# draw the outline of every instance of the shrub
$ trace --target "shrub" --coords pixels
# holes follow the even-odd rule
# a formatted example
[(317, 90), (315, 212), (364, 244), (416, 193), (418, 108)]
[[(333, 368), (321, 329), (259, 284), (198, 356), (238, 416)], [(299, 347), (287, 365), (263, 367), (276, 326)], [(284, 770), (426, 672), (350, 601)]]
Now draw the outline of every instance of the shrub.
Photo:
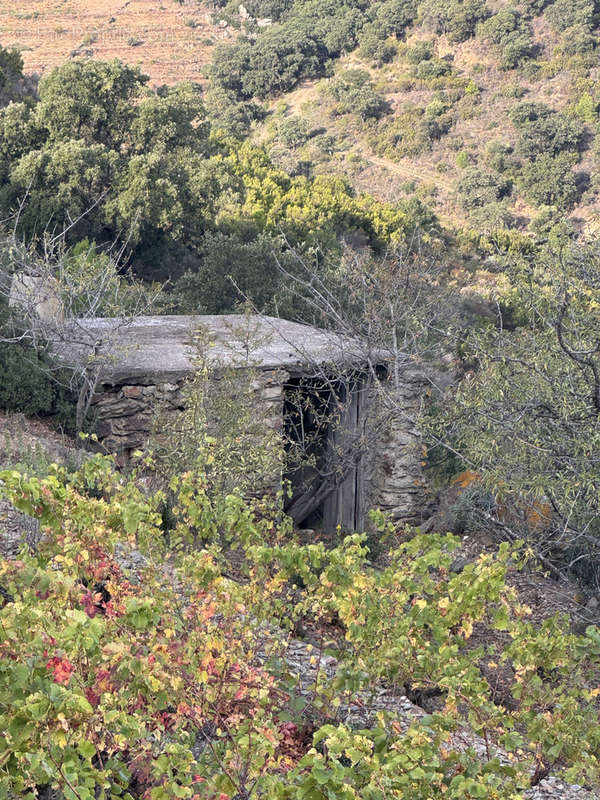
[(583, 129), (580, 121), (571, 119), (561, 112), (554, 111), (542, 103), (536, 102), (520, 103), (510, 114), (511, 119), (517, 128), (519, 134), (518, 145), (519, 152), (527, 158), (531, 159), (541, 154), (549, 154), (553, 156), (565, 151), (576, 152), (580, 145)]
[(248, 239), (233, 234), (215, 233), (206, 235), (199, 246), (199, 267), (194, 271), (188, 271), (175, 283), (174, 292), (178, 309), (183, 313), (212, 314), (231, 312), (247, 297), (260, 309), (264, 309), (277, 290), (281, 280), (278, 262), (289, 268), (294, 265), (294, 258), (284, 250), (278, 238), (264, 234)]
[(310, 136), (310, 125), (307, 120), (297, 116), (290, 116), (278, 121), (277, 129), (277, 138), (287, 147), (295, 148), (304, 145)]
[(390, 113), (391, 109), (384, 96), (375, 89), (368, 72), (358, 69), (352, 69), (340, 72), (327, 83), (323, 91), (326, 96), (332, 97), (335, 101), (335, 112), (340, 114), (357, 113), (364, 120), (371, 118), (378, 119), (386, 114)]
[(208, 119), (211, 123), (213, 130), (235, 138), (242, 139), (248, 135), (252, 124), (255, 120), (260, 120), (265, 114), (264, 109), (256, 103), (249, 101), (239, 101), (235, 92), (213, 84), (207, 91), (204, 98)]
[(600, 102), (592, 98), (592, 97), (588, 92), (584, 92), (576, 103), (575, 110), (576, 114), (584, 121), (590, 123), (598, 122), (598, 115), (600, 108)]
[(502, 89), (502, 94), (504, 97), (520, 99), (527, 94), (529, 90), (525, 87), (519, 85), (519, 84), (510, 83)]
[(0, 46), (0, 109), (12, 102), (17, 102), (24, 99), (32, 101), (35, 91), (35, 80), (31, 78), (26, 78), (23, 73), (23, 60), (18, 50), (14, 49), (7, 49)]
[(554, 30), (559, 33), (573, 26), (582, 26), (588, 30), (592, 30), (595, 10), (594, 0), (556, 0), (547, 7), (544, 13)]
[(556, 206), (562, 209), (570, 208), (577, 200), (579, 192), (572, 168), (576, 159), (569, 153), (559, 153), (558, 155), (544, 154), (538, 156), (535, 161), (529, 162), (523, 166), (518, 182), (526, 197), (536, 205)]
[(534, 43), (530, 26), (525, 23), (516, 9), (504, 8), (496, 14), (490, 17), (478, 26), (478, 34), (496, 45), (500, 52), (500, 69), (511, 69), (520, 65), (532, 56), (534, 52)]
[(411, 74), (416, 78), (426, 81), (442, 77), (448, 75), (452, 72), (452, 65), (448, 59), (427, 59), (420, 62), (412, 67)]
[(506, 7), (479, 24), (477, 30), (478, 36), (498, 45), (503, 44), (510, 35), (520, 29), (522, 25), (521, 17), (518, 11), (513, 8)]
[(520, 4), (523, 8), (525, 13), (531, 16), (536, 16), (542, 13), (544, 10), (553, 0), (521, 0)]
[[(158, 512), (165, 499), (112, 470), (107, 459), (95, 458), (69, 479), (61, 469), (40, 480), (12, 471), (1, 472), (3, 492), (23, 510), (40, 520), (46, 531), (38, 553), (3, 563), (0, 619), (4, 636), (0, 655), (1, 795), (31, 800), (42, 793), (86, 800), (103, 795), (127, 798), (218, 800), (253, 796), (277, 799), (378, 797), (385, 794), (413, 800), (518, 797), (540, 764), (572, 781), (597, 783), (600, 740), (595, 691), (589, 685), (599, 666), (600, 640), (594, 625), (583, 635), (570, 634), (563, 616), (533, 622), (507, 579), (508, 566), (523, 558), (506, 544), (453, 572), (457, 537), (397, 532), (375, 513), (375, 530), (393, 538), (384, 568), (371, 568), (364, 536), (356, 534), (327, 550), (322, 543), (297, 544), (286, 525), (243, 502), (239, 493), (210, 497), (202, 465), (211, 449), (198, 453), (198, 468), (171, 481), (176, 500), (168, 552)], [(404, 704), (367, 721), (362, 711), (380, 687), (391, 700), (402, 687), (417, 694), (430, 689), (441, 698), (436, 713), (407, 715)], [(307, 619), (316, 624), (318, 644), (300, 664), (288, 664), (289, 633)], [(345, 637), (333, 680), (321, 660), (332, 618)], [(245, 580), (231, 579), (231, 563), (217, 545), (220, 540), (240, 556)], [(470, 509), (485, 513), (494, 508), (496, 499), (483, 491), (471, 498)], [(475, 633), (502, 631), (486, 648), (472, 647)], [(339, 723), (337, 713), (359, 720), (355, 725)], [(496, 756), (499, 748), (509, 752), (506, 765)], [(292, 642), (295, 661), (303, 647)]]
[(429, 40), (419, 40), (411, 47), (407, 47), (404, 52), (404, 56), (409, 63), (416, 65), (423, 61), (427, 61), (432, 59), (434, 55), (434, 40), (427, 39)]
[(416, 107), (409, 107), (397, 114), (392, 118), (382, 120), (376, 132), (370, 135), (369, 140), (378, 153), (392, 158), (417, 155), (431, 149), (432, 143), (448, 132), (453, 122), (453, 116), (446, 112), (436, 113), (442, 108), (436, 103), (433, 107), (431, 113), (427, 114), (424, 109)]
[(359, 43), (359, 52), (362, 57), (369, 60), (379, 67), (390, 62), (394, 59), (397, 52), (397, 41), (393, 38), (383, 38), (379, 26), (372, 24), (366, 24), (360, 34)]
[(323, 153), (331, 155), (337, 150), (337, 142), (335, 137), (329, 134), (319, 134), (312, 139), (312, 144)]
[(486, 161), (493, 170), (500, 173), (504, 172), (508, 166), (508, 158), (513, 149), (510, 146), (500, 141), (495, 140), (487, 143), (485, 150), (485, 157)]
[(460, 203), (465, 210), (471, 210), (498, 201), (509, 191), (509, 184), (493, 174), (476, 166), (466, 168), (459, 181), (457, 189)]
[(534, 41), (530, 32), (526, 31), (522, 31), (512, 34), (504, 40), (501, 53), (500, 66), (501, 69), (513, 69), (521, 65), (526, 61), (531, 58), (534, 53), (535, 49)]
[(27, 337), (23, 337), (17, 319), (11, 314), (4, 301), (0, 303), (0, 373), (2, 377), (0, 384), (0, 409), (10, 412), (19, 412), (27, 415), (52, 416), (67, 432), (75, 431), (75, 417), (76, 393), (69, 388), (70, 382), (68, 374), (60, 370), (58, 363), (44, 347), (32, 345)]
[(387, 0), (377, 5), (375, 19), (384, 37), (391, 35), (399, 37), (403, 34), (405, 29), (413, 22), (416, 16), (416, 0)]
[(536, 234), (541, 241), (556, 240), (557, 236), (563, 239), (573, 238), (576, 233), (576, 228), (570, 220), (565, 219), (564, 214), (560, 209), (555, 206), (541, 206), (536, 215), (531, 221), (529, 226), (530, 230)]
[(451, 42), (461, 42), (473, 36), (478, 23), (486, 18), (489, 14), (486, 4), (481, 0), (451, 0), (447, 3), (441, 4), (436, 0), (424, 0), (419, 5), (418, 16), (421, 23), (428, 29), (440, 34), (446, 33)]
[(584, 25), (578, 24), (568, 28), (562, 33), (560, 41), (555, 49), (555, 55), (559, 57), (570, 57), (578, 55), (586, 55), (592, 53), (595, 49), (597, 45), (597, 37)]
[(469, 224), (480, 233), (489, 236), (500, 231), (514, 228), (516, 223), (514, 216), (510, 211), (506, 201), (494, 201), (471, 209), (469, 213)]

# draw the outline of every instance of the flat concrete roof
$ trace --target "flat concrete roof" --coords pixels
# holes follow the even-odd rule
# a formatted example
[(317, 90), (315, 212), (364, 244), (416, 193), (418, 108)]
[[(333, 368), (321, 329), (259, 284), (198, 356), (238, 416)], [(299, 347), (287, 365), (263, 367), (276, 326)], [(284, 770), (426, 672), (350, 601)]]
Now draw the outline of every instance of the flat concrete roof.
[(213, 368), (253, 366), (262, 369), (284, 369), (292, 375), (317, 374), (326, 364), (348, 367), (364, 366), (369, 362), (382, 364), (389, 360), (380, 353), (370, 353), (365, 344), (354, 338), (347, 338), (319, 328), (267, 316), (221, 315), (183, 316), (145, 316), (130, 320), (110, 318), (81, 319), (69, 321), (53, 349), (65, 363), (71, 366), (82, 366), (95, 354), (105, 361), (101, 381), (109, 384), (174, 382), (193, 372), (198, 362), (198, 350), (193, 346), (194, 333), (200, 331), (200, 338), (211, 343), (204, 349)]

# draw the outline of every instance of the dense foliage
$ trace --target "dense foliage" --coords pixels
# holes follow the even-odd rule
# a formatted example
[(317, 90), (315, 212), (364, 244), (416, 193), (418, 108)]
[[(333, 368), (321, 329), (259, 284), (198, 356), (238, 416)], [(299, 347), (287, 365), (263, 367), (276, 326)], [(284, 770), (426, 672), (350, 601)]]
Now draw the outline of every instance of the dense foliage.
[[(597, 779), (600, 730), (597, 719), (598, 639), (592, 626), (584, 636), (566, 635), (558, 618), (533, 626), (504, 579), (511, 557), (507, 547), (472, 564), (459, 574), (449, 571), (457, 542), (450, 537), (407, 537), (394, 543), (384, 571), (370, 569), (363, 537), (351, 536), (332, 549), (295, 543), (264, 511), (257, 517), (236, 494), (209, 498), (200, 465), (171, 483), (177, 498), (174, 526), (167, 535), (160, 528), (162, 494), (148, 495), (98, 457), (71, 476), (56, 468), (43, 480), (8, 471), (2, 473), (4, 492), (19, 507), (39, 517), (46, 537), (35, 555), (23, 552), (17, 562), (0, 561), (3, 641), (0, 645), (0, 718), (5, 735), (0, 743), (0, 791), (32, 800), (43, 786), (55, 786), (65, 798), (282, 797), (515, 798), (548, 767), (579, 781)], [(441, 694), (440, 710), (410, 719), (393, 711), (372, 715), (371, 727), (343, 722), (354, 701), (360, 708), (381, 679), (388, 686), (407, 684)], [(289, 631), (306, 618), (318, 621), (314, 649), (315, 679), (303, 691), (284, 663)], [(319, 668), (327, 632), (319, 632), (320, 621), (336, 618), (345, 636), (334, 646), (340, 662), (333, 682)], [(233, 546), (244, 553), (242, 582), (227, 578), (226, 548)], [(509, 635), (483, 647), (470, 644), (474, 632), (494, 628)], [(509, 667), (507, 697), (496, 694), (494, 674)], [(469, 746), (462, 728), (467, 721), (480, 746)], [(510, 753), (508, 764), (497, 759), (497, 745)]]
[[(598, 132), (598, 98), (593, 75), (599, 11), (593, 2), (570, 3), (554, 2), (503, 3), (493, 8), (480, 0), (445, 3), (410, 0), (366, 3), (332, 2), (318, 5), (299, 0), (288, 3), (255, 3), (241, 15), (235, 2), (224, 3), (214, 17), (240, 29), (236, 43), (217, 46), (210, 74), (211, 91), (221, 98), (220, 108), (209, 112), (215, 123), (238, 134), (271, 126), (272, 117), (298, 112), (295, 89), (307, 78), (322, 78), (313, 94), (302, 83), (303, 121), (330, 138), (325, 148), (311, 146), (310, 136), (301, 153), (286, 154), (284, 136), (274, 148), (279, 162), (304, 171), (328, 169), (367, 176), (371, 154), (408, 166), (407, 175), (415, 175), (416, 183), (397, 186), (409, 194), (417, 188), (444, 212), (451, 202), (455, 224), (462, 226), (462, 169), (475, 166), (487, 173), (492, 182), (511, 183), (501, 208), (493, 195), (469, 208), (468, 226), (516, 241), (507, 231), (532, 222), (536, 207), (551, 205), (560, 211), (597, 204), (597, 187), (590, 161), (576, 167)], [(497, 143), (506, 147), (503, 175), (486, 160), (486, 148)], [(284, 98), (278, 106), (248, 114), (249, 104), (275, 97)], [(350, 146), (354, 151), (345, 161), (338, 155)], [(452, 175), (436, 180), (434, 170)], [(562, 75), (560, 89), (550, 83)], [(419, 177), (419, 162), (428, 174)], [(324, 117), (320, 99), (327, 99)], [(271, 24), (257, 25), (266, 16)]]
[[(187, 83), (152, 91), (139, 70), (116, 62), (72, 61), (53, 71), (40, 82), (38, 99), (8, 103), (0, 112), (0, 212), (6, 217), (18, 211), (18, 232), (31, 240), (47, 229), (68, 229), (67, 240), (73, 243), (85, 236), (99, 243), (127, 243), (137, 275), (145, 279), (176, 279), (187, 271), (197, 287), (185, 306), (214, 311), (231, 310), (243, 296), (234, 290), (223, 269), (222, 253), (263, 253), (281, 253), (281, 233), (296, 247), (316, 246), (335, 251), (340, 236), (361, 229), (375, 247), (410, 237), (417, 226), (433, 224), (433, 217), (415, 203), (390, 205), (356, 193), (343, 178), (301, 176), (294, 178), (274, 166), (261, 148), (211, 133), (198, 88)], [(242, 292), (250, 292), (261, 307), (276, 293), (279, 279), (273, 267), (263, 272), (260, 288), (247, 277), (252, 268), (243, 258), (228, 265)], [(365, 98), (364, 114), (377, 114), (376, 103)], [(205, 275), (218, 275), (219, 287), (206, 283)], [(216, 239), (224, 243), (223, 252), (213, 246)]]
[[(188, 83), (153, 89), (140, 70), (115, 61), (71, 60), (37, 82), (24, 76), (20, 55), (0, 48), (0, 215), (15, 226), (10, 245), (1, 246), (2, 264), (22, 250), (42, 258), (53, 231), (65, 229), (63, 255), (53, 274), (73, 316), (88, 314), (91, 287), (104, 282), (106, 292), (94, 296), (93, 313), (114, 316), (136, 307), (145, 290), (110, 259), (112, 244), (143, 281), (171, 279), (161, 308), (192, 313), (230, 312), (247, 296), (261, 309), (304, 315), (340, 327), (396, 354), (416, 353), (434, 369), (451, 364), (451, 390), (428, 405), (430, 443), (453, 454), (448, 472), (471, 466), (463, 511), (509, 542), (458, 571), (452, 566), (458, 539), (395, 529), (375, 514), (369, 538), (359, 533), (325, 546), (300, 543), (277, 506), (243, 499), (244, 475), (254, 481), (270, 452), (253, 453), (255, 420), (236, 413), (231, 385), (221, 384), (229, 416), (216, 438), (197, 407), (202, 395), (192, 382), (184, 422), (136, 474), (119, 473), (109, 459), (95, 458), (73, 475), (53, 465), (46, 477), (0, 472), (2, 495), (41, 522), (44, 538), (37, 550), (0, 563), (0, 797), (34, 798), (55, 788), (67, 800), (272, 797), (284, 800), (517, 798), (549, 772), (597, 787), (600, 781), (600, 645), (596, 626), (575, 635), (561, 616), (533, 622), (507, 579), (532, 553), (561, 578), (569, 568), (596, 590), (600, 586), (597, 429), (600, 399), (598, 250), (572, 246), (575, 227), (564, 215), (598, 190), (589, 167), (597, 161), (600, 98), (594, 81), (599, 7), (593, 0), (528, 0), (516, 6), (472, 0), (247, 0), (216, 1), (217, 17), (240, 30), (235, 44), (216, 46), (207, 91)], [(49, 379), (55, 364), (18, 334), (4, 301), (0, 309), (0, 407), (42, 414), (59, 412), (67, 394)], [(375, 156), (402, 175), (390, 203), (355, 190), (352, 180)], [(428, 203), (440, 195), (459, 212), (457, 236), (442, 235)], [(437, 699), (427, 712), (407, 718), (392, 702), (400, 692)], [(286, 661), (288, 645), (309, 627), (300, 679)], [(312, 104), (281, 99), (306, 79), (317, 79)], [(356, 715), (381, 691), (390, 699), (390, 709)], [(326, 649), (339, 659), (334, 678), (324, 668)], [(384, 557), (374, 568), (367, 542)]]

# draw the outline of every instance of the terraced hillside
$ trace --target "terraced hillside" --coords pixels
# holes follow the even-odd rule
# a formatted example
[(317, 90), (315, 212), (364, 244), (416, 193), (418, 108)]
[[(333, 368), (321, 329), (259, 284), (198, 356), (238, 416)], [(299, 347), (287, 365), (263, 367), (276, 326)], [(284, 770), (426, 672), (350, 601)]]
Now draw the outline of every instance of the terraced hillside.
[(0, 42), (5, 46), (16, 46), (22, 51), (26, 70), (41, 74), (75, 56), (103, 59), (118, 58), (127, 63), (139, 63), (155, 84), (174, 83), (183, 79), (201, 81), (214, 43), (229, 40), (232, 35), (230, 30), (212, 25), (210, 10), (205, 3), (150, 0), (22, 0), (18, 3), (6, 2), (0, 3)]

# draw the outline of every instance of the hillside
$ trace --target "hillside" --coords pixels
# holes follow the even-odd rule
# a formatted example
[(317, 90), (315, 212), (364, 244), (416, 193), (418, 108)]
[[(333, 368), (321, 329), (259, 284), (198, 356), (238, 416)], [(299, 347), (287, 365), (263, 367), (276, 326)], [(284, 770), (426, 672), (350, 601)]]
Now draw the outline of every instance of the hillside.
[(205, 3), (168, 0), (76, 0), (69, 2), (62, 0), (24, 0), (18, 4), (2, 3), (0, 9), (0, 42), (6, 47), (17, 47), (22, 53), (26, 70), (42, 75), (72, 57), (91, 57), (105, 60), (115, 58), (134, 64), (139, 63), (155, 85), (166, 83), (171, 84), (186, 79), (201, 82), (214, 42), (230, 40), (232, 33), (212, 24), (210, 11)]
[[(142, 66), (154, 85), (188, 80), (205, 82), (216, 44), (233, 44), (233, 50), (221, 50), (224, 69), (218, 63), (212, 86), (228, 91), (217, 113), (229, 113), (238, 101), (259, 100), (268, 114), (256, 112), (251, 137), (267, 145), (275, 163), (294, 174), (331, 172), (347, 176), (356, 187), (391, 201), (415, 195), (432, 206), (450, 227), (471, 227), (485, 235), (499, 229), (546, 229), (554, 216), (568, 217), (579, 231), (595, 225), (600, 205), (594, 176), (598, 158), (595, 144), (600, 98), (596, 84), (599, 70), (595, 51), (598, 20), (593, 2), (531, 2), (455, 3), (443, 14), (428, 2), (331, 3), (322, 5), (252, 0), (246, 4), (158, 0), (105, 0), (99, 3), (26, 0), (17, 7), (0, 8), (0, 43), (20, 49), (26, 69), (42, 75), (69, 58), (117, 59)], [(310, 58), (302, 54), (313, 22), (315, 28), (333, 26), (335, 42)], [(523, 104), (534, 104), (533, 119), (514, 121)], [(293, 64), (283, 80), (271, 79), (286, 58)], [(538, 119), (540, 124), (533, 152), (526, 144)], [(258, 67), (243, 64), (242, 52), (254, 53)], [(277, 39), (294, 41), (285, 57)], [(248, 76), (250, 89), (242, 88), (235, 74)], [(561, 143), (556, 139), (559, 128), (569, 140)], [(238, 34), (247, 39), (235, 47)], [(313, 42), (326, 41), (317, 32)], [(467, 22), (460, 14), (468, 6)]]
[[(456, 228), (470, 227), (487, 234), (499, 228), (527, 229), (532, 222), (537, 233), (554, 213), (569, 218), (578, 231), (595, 225), (599, 209), (597, 181), (598, 72), (594, 28), (583, 41), (583, 27), (575, 25), (561, 31), (555, 19), (551, 25), (548, 11), (537, 15), (521, 5), (504, 1), (485, 6), (487, 16), (464, 41), (437, 32), (427, 18), (406, 27), (401, 37), (386, 40), (391, 48), (383, 64), (379, 52), (372, 56), (365, 44), (334, 61), (333, 76), (307, 82), (270, 102), (268, 120), (259, 127), (257, 136), (285, 166), (297, 164), (318, 172), (332, 170), (348, 175), (356, 187), (392, 201), (414, 194), (434, 207), (441, 220)], [(528, 32), (527, 53), (509, 68), (502, 39), (518, 33), (518, 25)], [(292, 147), (281, 142), (280, 131), (291, 117), (305, 130), (304, 141)], [(572, 143), (559, 143), (556, 137), (560, 127)], [(531, 119), (516, 119), (520, 112), (529, 110)]]

